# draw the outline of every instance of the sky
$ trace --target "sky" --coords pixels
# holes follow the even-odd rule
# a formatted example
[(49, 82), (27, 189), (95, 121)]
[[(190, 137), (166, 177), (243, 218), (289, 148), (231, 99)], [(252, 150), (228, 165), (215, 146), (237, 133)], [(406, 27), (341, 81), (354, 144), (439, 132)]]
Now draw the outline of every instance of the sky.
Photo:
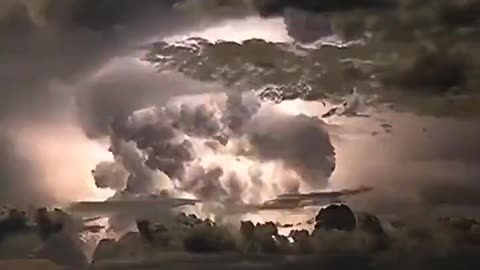
[[(27, 210), (44, 206), (67, 208), (78, 201), (118, 201), (141, 200), (152, 195), (199, 199), (209, 203), (181, 209), (237, 228), (240, 220), (297, 224), (296, 228), (314, 229), (307, 223), (318, 211), (318, 207), (289, 211), (248, 212), (244, 210), (286, 193), (302, 193), (372, 187), (372, 192), (346, 198), (345, 202), (358, 214), (369, 212), (381, 218), (402, 217), (411, 222), (403, 231), (384, 224), (393, 246), (386, 253), (370, 253), (363, 248), (363, 233), (320, 235), (321, 243), (332, 243), (333, 253), (320, 246), (320, 263), (338, 266), (343, 262), (362, 264), (373, 261), (381, 266), (398, 264), (398, 254), (403, 254), (412, 265), (428, 262), (442, 267), (472, 265), (474, 256), (454, 257), (466, 254), (457, 234), (450, 235), (430, 218), (440, 216), (480, 217), (480, 130), (477, 106), (479, 78), (477, 33), (480, 6), (476, 0), (454, 2), (379, 0), (326, 2), (277, 0), (187, 1), (79, 0), (4, 0), (0, 5), (0, 204)], [(54, 252), (61, 263), (78, 261), (86, 266), (85, 246), (75, 229), (68, 227), (47, 241), (30, 234), (0, 242), (0, 246), (40, 245)], [(125, 215), (114, 215), (98, 224), (112, 227), (116, 237), (132, 228), (135, 218), (165, 219), (167, 213), (144, 207)], [(319, 265), (310, 258), (302, 257), (286, 263), (273, 257), (279, 268), (302, 265), (305, 270)], [(226, 267), (220, 257), (188, 257), (178, 256), (178, 261), (208, 260), (195, 266)], [(285, 75), (301, 73), (301, 84), (275, 85), (276, 73)], [(284, 100), (267, 100), (257, 94), (266, 89), (273, 89)], [(132, 233), (117, 243), (119, 252), (129, 251)], [(264, 268), (265, 264), (242, 264), (227, 256), (238, 269)], [(90, 257), (99, 240), (98, 234), (88, 244)], [(288, 62), (312, 64), (279, 70)], [(309, 92), (293, 100), (291, 89)], [(265, 85), (257, 90), (252, 82)], [(176, 258), (169, 258), (178, 270)], [(471, 232), (478, 233), (478, 223)]]
[[(5, 4), (25, 11), (9, 18), (27, 21), (27, 29), (13, 27), (22, 24), (14, 20), (1, 51), (0, 76), (3, 97), (0, 107), (0, 123), (3, 127), (0, 135), (2, 187), (0, 201), (9, 204), (64, 204), (76, 200), (105, 199), (112, 194), (113, 190), (99, 190), (94, 184), (90, 171), (101, 161), (112, 162), (114, 157), (107, 149), (109, 124), (114, 116), (147, 106), (162, 106), (173, 96), (228, 91), (227, 87), (214, 83), (198, 82), (179, 72), (158, 73), (147, 63), (140, 60), (145, 42), (159, 40), (180, 42), (190, 37), (200, 37), (216, 43), (221, 40), (240, 42), (250, 38), (264, 39), (271, 42), (293, 43), (282, 17), (261, 18), (257, 15), (229, 15), (231, 19), (207, 13), (202, 15), (211, 18), (195, 22), (183, 13), (163, 7), (157, 7), (163, 16), (153, 16), (144, 10), (153, 7), (146, 4), (138, 9), (144, 16), (129, 14), (118, 4), (118, 18), (112, 15), (112, 21), (119, 20), (114, 32), (107, 33), (97, 30), (110, 22), (90, 18), (80, 20), (77, 11), (69, 5), (59, 6), (57, 17), (42, 17), (41, 8), (20, 2), (12, 1)], [(444, 206), (475, 208), (478, 203), (474, 195), (478, 189), (478, 145), (475, 139), (480, 132), (472, 119), (419, 115), (414, 112), (400, 112), (384, 111), (366, 108), (373, 111), (370, 119), (338, 117), (326, 128), (335, 150), (336, 168), (329, 181), (329, 188), (342, 188), (364, 184), (374, 186), (377, 190), (357, 204), (368, 209), (387, 211), (402, 211), (411, 205), (427, 208)], [(286, 114), (304, 114), (317, 118), (326, 111), (319, 102), (297, 101), (297, 105), (281, 104), (277, 108), (288, 108)], [(265, 120), (259, 116), (258, 121), (274, 122), (276, 113), (266, 113)], [(15, 8), (4, 8), (5, 15)]]

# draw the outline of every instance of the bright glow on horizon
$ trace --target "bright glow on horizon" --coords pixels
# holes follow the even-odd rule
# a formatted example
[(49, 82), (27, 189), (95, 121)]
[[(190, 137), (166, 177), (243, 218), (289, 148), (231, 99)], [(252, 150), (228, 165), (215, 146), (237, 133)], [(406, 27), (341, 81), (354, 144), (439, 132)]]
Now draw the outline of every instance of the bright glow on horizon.
[(203, 38), (209, 40), (210, 42), (229, 41), (241, 43), (243, 41), (256, 38), (265, 40), (269, 42), (292, 42), (293, 40), (288, 34), (285, 28), (285, 25), (282, 18), (273, 18), (265, 19), (258, 17), (246, 17), (248, 18), (227, 20), (219, 24), (201, 30), (189, 32), (185, 34), (178, 34), (164, 38), (165, 41), (170, 42), (176, 42), (188, 39), (189, 38)]
[(102, 201), (113, 195), (113, 191), (106, 189), (100, 189), (95, 186), (91, 172), (100, 161), (113, 161), (113, 155), (107, 150), (108, 147), (97, 141), (93, 141), (86, 137), (82, 130), (78, 127), (72, 124), (63, 123), (57, 124), (51, 123), (37, 126), (21, 127), (16, 130), (19, 153), (26, 158), (34, 160), (38, 160), (36, 171), (37, 175), (34, 184), (36, 188), (44, 192), (48, 191), (58, 204), (63, 204), (78, 200), (91, 200)]

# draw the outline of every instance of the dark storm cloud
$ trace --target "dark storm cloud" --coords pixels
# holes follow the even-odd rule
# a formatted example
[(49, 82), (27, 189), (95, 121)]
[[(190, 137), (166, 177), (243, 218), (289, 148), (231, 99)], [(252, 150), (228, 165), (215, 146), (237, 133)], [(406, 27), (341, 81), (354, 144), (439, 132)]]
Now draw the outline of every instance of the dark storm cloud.
[(370, 9), (384, 8), (391, 7), (395, 0), (346, 0), (328, 1), (306, 0), (259, 0), (253, 2), (260, 14), (264, 16), (269, 16), (282, 14), (285, 9), (294, 8), (314, 12), (325, 12), (346, 11), (365, 8)]
[(172, 6), (177, 0), (166, 0), (162, 1), (146, 0), (141, 2), (129, 0), (66, 0), (62, 1), (48, 0), (27, 1), (15, 0), (5, 0), (0, 6), (2, 9), (0, 20), (0, 26), (8, 26), (12, 30), (24, 30), (35, 31), (35, 27), (48, 27), (60, 29), (83, 28), (94, 30), (110, 31), (114, 27), (127, 24), (133, 21), (143, 19), (147, 16), (157, 16), (159, 11), (162, 11)]
[(261, 116), (253, 119), (248, 128), (248, 134), (250, 141), (254, 147), (254, 151), (261, 159), (282, 161), (288, 166), (295, 170), (313, 187), (322, 188), (327, 185), (329, 177), (335, 168), (335, 150), (331, 143), (329, 135), (325, 128), (325, 123), (320, 119), (303, 115), (293, 116), (285, 115), (271, 116), (273, 115)]
[[(167, 1), (160, 1), (162, 9), (154, 9), (160, 19), (153, 19), (148, 16), (148, 24), (136, 20), (134, 15), (141, 10), (148, 11), (153, 2), (160, 3), (156, 1), (147, 1), (133, 5), (133, 1), (51, 1), (45, 0), (43, 9), (39, 7), (33, 11), (40, 13), (39, 17), (58, 16), (73, 20), (77, 17), (78, 10), (90, 10), (84, 14), (92, 18), (79, 20), (85, 24), (79, 22), (71, 25), (66, 29), (54, 27), (50, 28), (42, 24), (34, 25), (31, 32), (2, 33), (2, 43), (0, 47), (0, 81), (2, 85), (2, 102), (0, 106), (0, 119), (15, 114), (16, 117), (37, 115), (50, 115), (67, 106), (70, 96), (76, 93), (63, 93), (50, 85), (52, 81), (67, 81), (69, 85), (90, 73), (109, 60), (113, 56), (132, 51), (131, 45), (135, 45), (150, 33), (158, 34), (167, 33), (174, 30), (176, 24), (180, 24), (181, 18), (179, 13), (176, 21), (169, 11)], [(123, 88), (139, 88), (138, 83), (152, 87), (156, 78), (150, 74), (142, 76), (137, 70), (119, 69), (114, 68), (94, 82), (90, 82), (79, 87), (95, 89), (90, 91), (105, 92), (107, 88), (120, 86), (126, 80), (116, 84), (112, 81), (124, 78), (126, 74), (133, 73), (133, 81)], [(117, 15), (129, 23), (119, 31), (102, 32), (88, 27), (89, 22), (96, 23), (95, 15), (101, 18), (117, 16), (115, 11), (118, 7), (123, 15)], [(52, 18), (50, 23), (55, 25), (63, 23)], [(22, 1), (11, 1), (13, 5), (24, 5)], [(113, 29), (115, 19), (106, 25)], [(63, 2), (72, 2), (63, 7)], [(35, 18), (26, 18), (35, 23)], [(125, 96), (124, 90), (121, 94), (116, 96)], [(108, 95), (103, 93), (98, 97), (102, 102), (101, 95)], [(122, 105), (129, 105), (124, 101)]]

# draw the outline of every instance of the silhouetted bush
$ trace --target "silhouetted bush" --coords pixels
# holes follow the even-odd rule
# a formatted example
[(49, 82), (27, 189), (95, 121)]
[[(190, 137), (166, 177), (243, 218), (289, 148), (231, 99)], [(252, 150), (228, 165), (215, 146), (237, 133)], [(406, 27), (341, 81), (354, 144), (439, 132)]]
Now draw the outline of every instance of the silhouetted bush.
[(138, 229), (140, 234), (144, 240), (151, 243), (154, 239), (151, 227), (150, 226), (150, 222), (147, 220), (138, 220), (136, 224), (137, 224), (137, 229)]
[(230, 233), (226, 230), (218, 227), (207, 224), (203, 224), (193, 228), (188, 231), (186, 236), (183, 241), (184, 246), (185, 250), (190, 252), (197, 253), (215, 253), (232, 251), (236, 250), (236, 244), (234, 239)]
[(24, 212), (14, 209), (9, 209), (6, 217), (2, 220), (0, 220), (0, 241), (7, 237), (27, 232), (31, 229), (27, 223), (28, 220)]
[(40, 208), (39, 210), (38, 208), (35, 218), (35, 223), (36, 221), (38, 231), (41, 237), (45, 239), (56, 233), (60, 232), (63, 228), (63, 224), (59, 221), (53, 220), (50, 215), (48, 209), (44, 208)]

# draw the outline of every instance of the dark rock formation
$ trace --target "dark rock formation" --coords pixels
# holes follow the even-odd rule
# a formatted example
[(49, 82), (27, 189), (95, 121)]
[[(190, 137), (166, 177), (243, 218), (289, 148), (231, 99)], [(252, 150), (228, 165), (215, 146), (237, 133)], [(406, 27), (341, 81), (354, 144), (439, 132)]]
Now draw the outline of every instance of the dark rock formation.
[(320, 210), (315, 219), (316, 223), (315, 225), (315, 229), (333, 230), (337, 230), (350, 231), (354, 230), (356, 226), (356, 219), (355, 215), (351, 209), (347, 205), (343, 204), (332, 204)]

